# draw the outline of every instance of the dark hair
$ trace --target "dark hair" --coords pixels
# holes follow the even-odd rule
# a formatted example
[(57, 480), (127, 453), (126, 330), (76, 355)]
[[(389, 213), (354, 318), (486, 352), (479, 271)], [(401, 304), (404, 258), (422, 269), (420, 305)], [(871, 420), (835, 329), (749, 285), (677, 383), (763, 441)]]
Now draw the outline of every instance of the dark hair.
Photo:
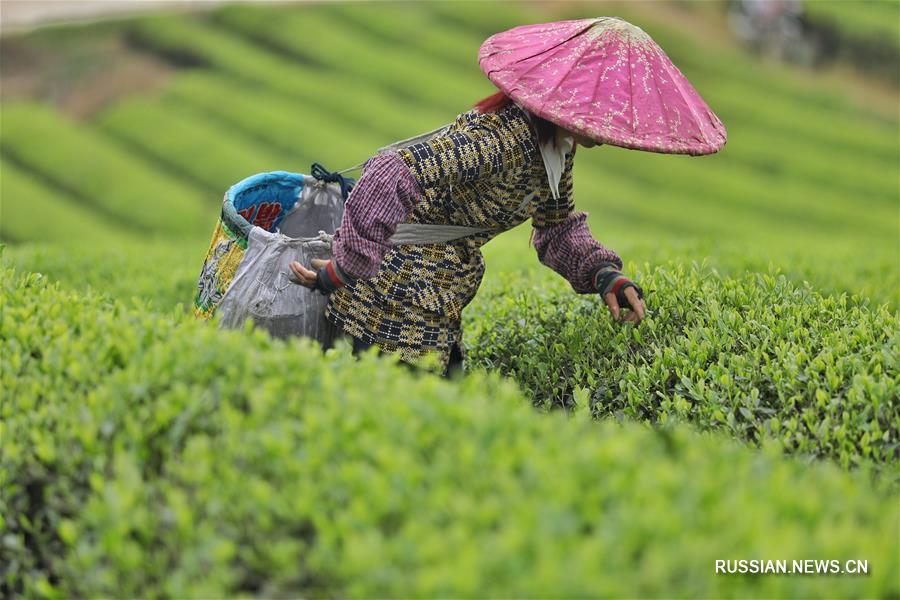
[[(483, 114), (499, 111), (513, 103), (512, 99), (507, 96), (504, 92), (498, 91), (497, 93), (490, 95), (475, 103), (473, 107)], [(556, 147), (556, 133), (557, 125), (530, 112), (538, 139), (541, 144), (551, 141)]]

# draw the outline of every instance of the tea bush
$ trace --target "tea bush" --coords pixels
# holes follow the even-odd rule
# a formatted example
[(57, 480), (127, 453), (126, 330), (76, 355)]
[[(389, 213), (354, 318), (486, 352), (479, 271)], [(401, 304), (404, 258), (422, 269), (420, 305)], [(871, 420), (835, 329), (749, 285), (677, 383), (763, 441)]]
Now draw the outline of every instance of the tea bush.
[[(389, 43), (395, 48), (414, 47), (418, 53), (436, 61), (443, 61), (458, 68), (472, 69), (472, 56), (468, 49), (479, 47), (484, 40), (482, 36), (453, 25), (446, 20), (429, 5), (423, 4), (385, 2), (380, 5), (371, 5), (364, 3), (331, 3), (318, 5), (319, 12), (331, 19), (339, 19), (344, 26), (353, 28), (351, 35), (373, 37)], [(520, 11), (518, 17), (524, 22), (528, 17)], [(518, 5), (517, 10), (524, 10), (526, 5)]]
[(177, 105), (166, 105), (154, 99), (139, 98), (119, 103), (99, 116), (98, 123), (103, 130), (138, 149), (174, 172), (192, 180), (199, 187), (203, 187), (210, 192), (209, 206), (219, 208), (222, 196), (231, 185), (254, 173), (282, 169), (287, 165), (288, 158), (285, 154), (274, 151), (269, 147), (209, 120), (201, 113), (195, 113)]
[[(308, 341), (281, 342), (254, 331), (223, 332), (199, 321), (141, 315), (118, 304), (71, 294), (35, 276), (5, 272), (2, 340), (7, 353), (18, 358), (3, 363), (2, 547), (5, 592), (50, 596), (141, 596), (529, 596), (896, 596), (898, 542), (884, 533), (900, 526), (896, 495), (871, 487), (863, 473), (846, 473), (827, 463), (809, 466), (768, 451), (754, 452), (716, 436), (694, 434), (682, 427), (649, 428), (592, 422), (583, 410), (574, 419), (534, 413), (513, 385), (492, 374), (474, 373), (455, 381), (413, 374), (371, 354), (355, 360), (344, 345), (324, 354)], [(868, 577), (800, 577), (715, 576), (714, 560), (741, 557), (869, 559)]]
[(900, 432), (900, 391), (897, 316), (865, 299), (846, 295), (822, 296), (808, 287), (794, 284), (776, 271), (724, 278), (705, 266), (671, 263), (651, 269), (647, 266), (636, 276), (645, 290), (649, 317), (638, 326), (614, 323), (599, 295), (577, 295), (559, 285), (545, 284), (543, 292), (535, 289), (535, 282), (488, 286), (468, 316), (469, 358), (476, 364), (501, 370), (525, 385), (538, 405), (570, 405), (577, 395), (588, 396), (595, 415), (613, 415), (658, 424), (685, 420), (704, 430), (720, 430), (757, 445), (771, 440), (789, 452), (835, 459), (846, 468), (867, 461), (884, 464), (897, 461)]
[[(201, 74), (180, 77), (167, 87), (166, 100), (194, 107), (208, 116), (219, 119), (230, 128), (277, 148), (284, 156), (290, 170), (308, 173), (313, 162), (319, 162), (333, 170), (349, 166), (357, 158), (361, 161), (368, 156), (364, 149), (376, 149), (391, 140), (371, 134), (368, 129), (347, 123), (332, 111), (302, 100), (286, 98), (277, 94), (248, 86), (236, 87), (225, 78)], [(260, 106), (267, 106), (265, 113), (256, 109)], [(227, 96), (228, 102), (220, 101)]]
[[(94, 240), (88, 245), (78, 243), (24, 244), (7, 247), (0, 259), (2, 263), (23, 270), (40, 272), (70, 288), (94, 290), (127, 302), (134, 296), (146, 301), (156, 310), (168, 311), (180, 303), (190, 304), (194, 295), (202, 261), (209, 244), (208, 235), (189, 240), (140, 238), (123, 241), (105, 236)], [(634, 257), (655, 265), (674, 261), (688, 266), (699, 257), (722, 277), (743, 277), (747, 273), (776, 271), (800, 285), (807, 282), (822, 294), (838, 294), (854, 289), (873, 303), (884, 303), (894, 312), (900, 304), (900, 290), (888, 286), (890, 266), (874, 263), (868, 269), (834, 272), (809, 256), (788, 254), (781, 260), (774, 263), (763, 248), (749, 249), (733, 242), (708, 240), (697, 242), (660, 241), (652, 244), (620, 236), (608, 236), (598, 227), (598, 236), (617, 250), (628, 262)], [(486, 271), (483, 287), (476, 298), (474, 307), (465, 309), (474, 316), (482, 299), (487, 302), (497, 295), (490, 292), (491, 286), (502, 285), (510, 276), (521, 286), (534, 286), (539, 294), (545, 281), (553, 285), (565, 285), (564, 280), (539, 263), (533, 249), (528, 247), (529, 223), (497, 237), (484, 248)], [(210, 208), (210, 231), (216, 219), (215, 209)]]
[[(418, 52), (410, 53), (367, 33), (358, 31), (313, 5), (310, 10), (298, 11), (283, 7), (264, 8), (232, 5), (215, 12), (213, 16), (219, 23), (289, 57), (310, 63), (324, 71), (336, 70), (359, 80), (367, 80), (400, 97), (414, 98), (420, 105), (430, 106), (445, 112), (453, 119), (460, 111), (459, 90), (473, 89), (485, 95), (493, 92), (493, 86), (476, 68), (445, 64), (436, 69), (433, 61)], [(304, 36), (296, 36), (298, 26), (306, 31)]]
[(0, 363), (0, 439), (2, 443), (2, 468), (0, 474), (2, 520), (0, 559), (6, 583), (18, 587), (29, 574), (44, 571), (61, 549), (56, 531), (62, 518), (70, 515), (79, 492), (60, 474), (68, 474), (71, 462), (79, 458), (70, 454), (66, 436), (79, 434), (78, 421), (86, 395), (111, 372), (122, 368), (144, 348), (172, 333), (172, 321), (145, 310), (143, 303), (130, 310), (96, 293), (75, 293), (50, 284), (47, 278), (35, 272), (17, 276), (15, 270), (3, 268), (0, 280), (0, 345), (3, 354)]
[(130, 303), (133, 298), (155, 312), (168, 313), (182, 303), (186, 307), (192, 303), (196, 291), (203, 258), (210, 242), (208, 237), (189, 242), (155, 238), (122, 242), (109, 241), (105, 236), (88, 245), (71, 243), (29, 244), (7, 247), (0, 257), (3, 265), (25, 271), (41, 273), (52, 281), (58, 281), (67, 289), (101, 293), (108, 298)]
[(900, 77), (896, 70), (900, 62), (900, 6), (893, 2), (869, 1), (844, 1), (813, 2), (804, 10), (808, 29), (825, 37), (837, 55), (850, 61), (856, 68), (873, 73), (896, 86)]
[(826, 20), (839, 29), (843, 37), (864, 39), (869, 38), (879, 38), (881, 43), (892, 45), (896, 51), (900, 53), (900, 7), (893, 3), (868, 0), (861, 2), (851, 2), (846, 0), (826, 3), (812, 3), (804, 9), (813, 20)]

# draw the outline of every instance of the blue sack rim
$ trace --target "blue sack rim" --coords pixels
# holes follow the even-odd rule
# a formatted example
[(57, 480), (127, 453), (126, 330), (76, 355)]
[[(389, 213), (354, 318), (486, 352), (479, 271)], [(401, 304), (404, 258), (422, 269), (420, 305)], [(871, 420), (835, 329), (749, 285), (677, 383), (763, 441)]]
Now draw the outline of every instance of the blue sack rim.
[[(271, 212), (273, 202), (263, 203), (243, 201), (247, 199), (253, 199), (253, 191), (258, 189), (269, 191), (274, 187), (281, 188), (280, 193), (284, 195), (284, 199), (276, 198), (279, 207), (276, 215), (264, 228), (274, 232), (285, 216), (293, 209), (300, 197), (308, 177), (327, 182), (335, 182), (340, 185), (343, 199), (346, 201), (356, 179), (343, 176), (336, 172), (330, 172), (319, 163), (312, 163), (312, 175), (283, 171), (262, 172), (248, 177), (231, 186), (226, 194), (221, 214), (222, 223), (234, 234), (246, 241), (254, 224), (260, 217), (260, 206), (267, 205)], [(252, 206), (254, 211), (248, 217), (239, 214)]]

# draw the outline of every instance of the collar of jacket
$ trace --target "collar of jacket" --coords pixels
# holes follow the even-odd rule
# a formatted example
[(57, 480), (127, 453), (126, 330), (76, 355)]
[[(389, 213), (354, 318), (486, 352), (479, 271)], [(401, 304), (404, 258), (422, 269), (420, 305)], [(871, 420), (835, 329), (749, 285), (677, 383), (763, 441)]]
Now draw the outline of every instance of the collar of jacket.
[[(564, 168), (565, 157), (572, 149), (574, 145), (574, 138), (569, 134), (560, 137), (560, 143), (558, 147), (553, 144), (553, 139), (539, 144), (539, 148), (548, 177), (549, 186), (554, 199), (559, 199), (558, 185)], [(531, 113), (521, 105), (514, 101), (514, 102), (526, 115), (531, 123), (533, 121)]]

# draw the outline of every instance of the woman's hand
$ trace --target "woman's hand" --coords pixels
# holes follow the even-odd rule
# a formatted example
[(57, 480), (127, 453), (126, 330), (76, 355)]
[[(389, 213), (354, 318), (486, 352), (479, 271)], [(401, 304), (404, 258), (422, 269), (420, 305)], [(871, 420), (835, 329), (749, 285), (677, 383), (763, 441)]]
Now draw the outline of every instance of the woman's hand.
[[(638, 324), (644, 317), (646, 309), (643, 299), (643, 293), (640, 287), (620, 272), (617, 265), (612, 263), (603, 263), (594, 275), (594, 286), (602, 296), (616, 322), (631, 322)], [(622, 309), (629, 311), (622, 316)]]
[(296, 261), (292, 261), (289, 266), (296, 278), (293, 282), (315, 290), (318, 270), (326, 265), (330, 261), (322, 259), (312, 259), (310, 263), (314, 270), (308, 269)]
[(295, 277), (293, 282), (318, 291), (324, 295), (328, 295), (356, 280), (341, 269), (335, 260), (313, 259), (309, 262), (314, 270), (305, 267), (297, 261), (292, 261), (289, 266)]
[(620, 322), (631, 322), (638, 324), (644, 317), (646, 308), (643, 299), (639, 298), (635, 288), (630, 286), (623, 291), (630, 304), (624, 317), (621, 317), (621, 308), (614, 293), (610, 292), (604, 295), (604, 299), (615, 321)]

